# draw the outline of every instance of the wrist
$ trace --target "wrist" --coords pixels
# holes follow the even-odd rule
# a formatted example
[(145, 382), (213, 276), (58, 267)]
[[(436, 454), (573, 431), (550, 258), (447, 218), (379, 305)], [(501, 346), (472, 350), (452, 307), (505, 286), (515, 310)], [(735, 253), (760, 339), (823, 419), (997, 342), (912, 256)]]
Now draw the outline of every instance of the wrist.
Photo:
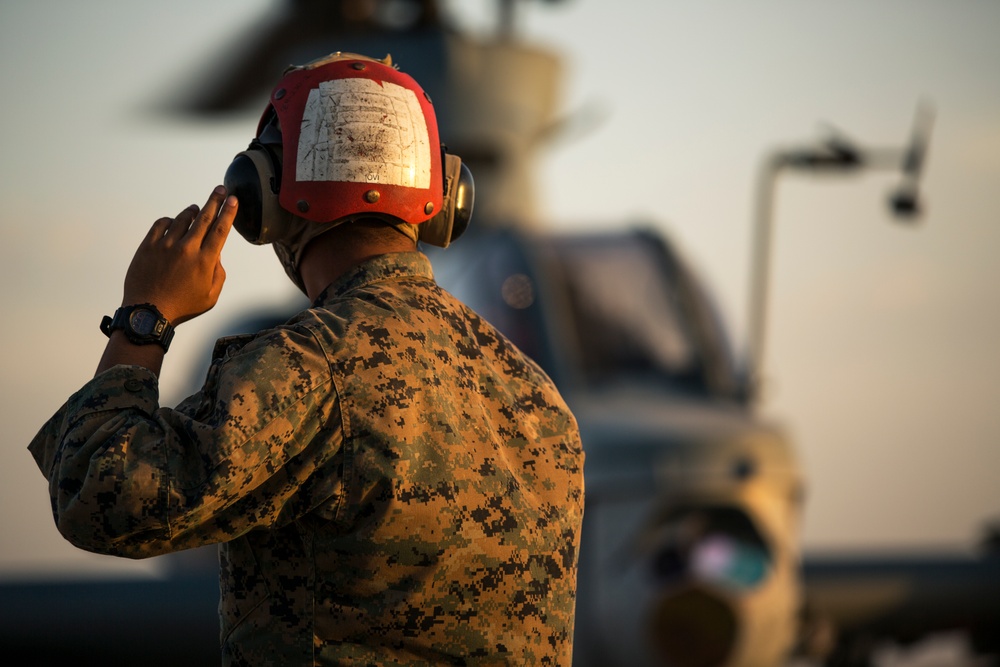
[(95, 374), (99, 374), (115, 366), (123, 365), (144, 367), (158, 377), (166, 351), (159, 345), (148, 345), (136, 344), (129, 340), (123, 330), (116, 330), (112, 332)]
[(131, 343), (138, 345), (148, 345), (155, 344), (161, 347), (165, 353), (168, 349), (174, 334), (174, 327), (155, 305), (148, 303), (142, 303), (119, 307), (113, 316), (104, 316), (100, 326), (101, 330), (110, 338), (113, 332), (120, 330)]

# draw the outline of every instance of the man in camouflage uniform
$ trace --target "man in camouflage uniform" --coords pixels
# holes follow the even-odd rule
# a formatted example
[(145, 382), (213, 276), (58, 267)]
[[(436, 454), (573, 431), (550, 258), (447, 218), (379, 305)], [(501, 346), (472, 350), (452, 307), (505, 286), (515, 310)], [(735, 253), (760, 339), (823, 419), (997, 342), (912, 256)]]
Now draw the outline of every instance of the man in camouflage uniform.
[[(433, 171), (424, 184), (402, 185), (383, 174), (360, 183), (316, 179), (301, 185), (302, 154), (319, 150), (302, 139), (319, 112), (330, 125), (326, 159), (351, 165), (383, 138), (386, 121), (409, 147), (414, 133), (434, 147), (438, 142), (432, 109), (412, 80), (380, 61), (340, 54), (288, 73), (275, 90), (254, 144), (234, 161), (226, 185), (215, 190), (206, 204), (157, 221), (138, 249), (126, 277), (121, 313), (101, 326), (111, 337), (95, 377), (64, 404), (31, 443), (30, 450), (48, 481), (58, 530), (75, 546), (101, 553), (140, 559), (211, 543), (220, 543), (222, 662), (233, 665), (571, 664), (577, 552), (582, 514), (582, 451), (574, 418), (545, 374), (486, 322), (435, 284), (428, 261), (414, 243), (423, 225), (441, 224), (434, 211), (456, 215), (454, 156), (418, 151), (413, 163)], [(213, 307), (225, 278), (219, 256), (233, 222), (253, 242), (273, 242), (285, 268), (314, 303), (282, 327), (218, 341), (204, 388), (173, 409), (158, 406), (157, 377), (174, 326)], [(269, 151), (283, 180), (278, 213), (266, 188), (247, 186), (238, 163), (262, 163), (255, 151)], [(335, 103), (318, 112), (310, 91), (324, 89)], [(337, 216), (319, 221), (301, 216), (330, 204)], [(411, 189), (421, 209), (415, 217), (405, 210)]]

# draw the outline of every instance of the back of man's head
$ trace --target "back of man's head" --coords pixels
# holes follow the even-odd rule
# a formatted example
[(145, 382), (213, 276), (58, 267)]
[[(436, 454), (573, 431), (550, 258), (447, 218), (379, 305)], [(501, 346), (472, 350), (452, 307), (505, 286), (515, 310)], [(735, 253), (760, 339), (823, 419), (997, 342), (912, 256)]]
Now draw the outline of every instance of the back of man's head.
[(241, 202), (235, 228), (253, 244), (272, 243), (290, 278), (303, 289), (299, 267), (304, 249), (314, 238), (342, 224), (364, 218), (379, 220), (413, 239), (444, 247), (464, 231), (471, 215), (473, 190), (471, 175), (458, 157), (447, 154), (440, 141), (432, 103), (419, 84), (393, 66), (389, 56), (382, 60), (338, 52), (301, 67), (289, 68), (273, 90), (250, 147), (235, 157), (226, 174), (225, 186)]

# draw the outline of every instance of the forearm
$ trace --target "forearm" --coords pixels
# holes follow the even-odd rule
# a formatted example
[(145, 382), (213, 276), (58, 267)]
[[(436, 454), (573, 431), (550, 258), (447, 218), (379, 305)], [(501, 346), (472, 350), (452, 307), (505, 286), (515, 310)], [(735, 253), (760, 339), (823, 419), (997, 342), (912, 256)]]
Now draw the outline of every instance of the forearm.
[(127, 365), (140, 366), (159, 376), (165, 353), (163, 347), (157, 344), (138, 345), (131, 342), (122, 330), (116, 330), (111, 335), (96, 371), (95, 376), (117, 365)]

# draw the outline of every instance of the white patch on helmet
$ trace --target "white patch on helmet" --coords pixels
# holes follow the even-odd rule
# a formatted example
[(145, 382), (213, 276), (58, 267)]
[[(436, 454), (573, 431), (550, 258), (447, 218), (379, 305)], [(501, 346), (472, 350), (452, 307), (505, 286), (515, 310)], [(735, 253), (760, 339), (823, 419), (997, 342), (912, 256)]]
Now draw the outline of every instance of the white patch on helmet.
[(296, 181), (366, 182), (374, 184), (429, 188), (431, 179), (431, 149), (425, 119), (414, 91), (388, 82), (379, 83), (365, 78), (351, 78), (323, 82), (309, 93), (301, 124), (297, 158)]

